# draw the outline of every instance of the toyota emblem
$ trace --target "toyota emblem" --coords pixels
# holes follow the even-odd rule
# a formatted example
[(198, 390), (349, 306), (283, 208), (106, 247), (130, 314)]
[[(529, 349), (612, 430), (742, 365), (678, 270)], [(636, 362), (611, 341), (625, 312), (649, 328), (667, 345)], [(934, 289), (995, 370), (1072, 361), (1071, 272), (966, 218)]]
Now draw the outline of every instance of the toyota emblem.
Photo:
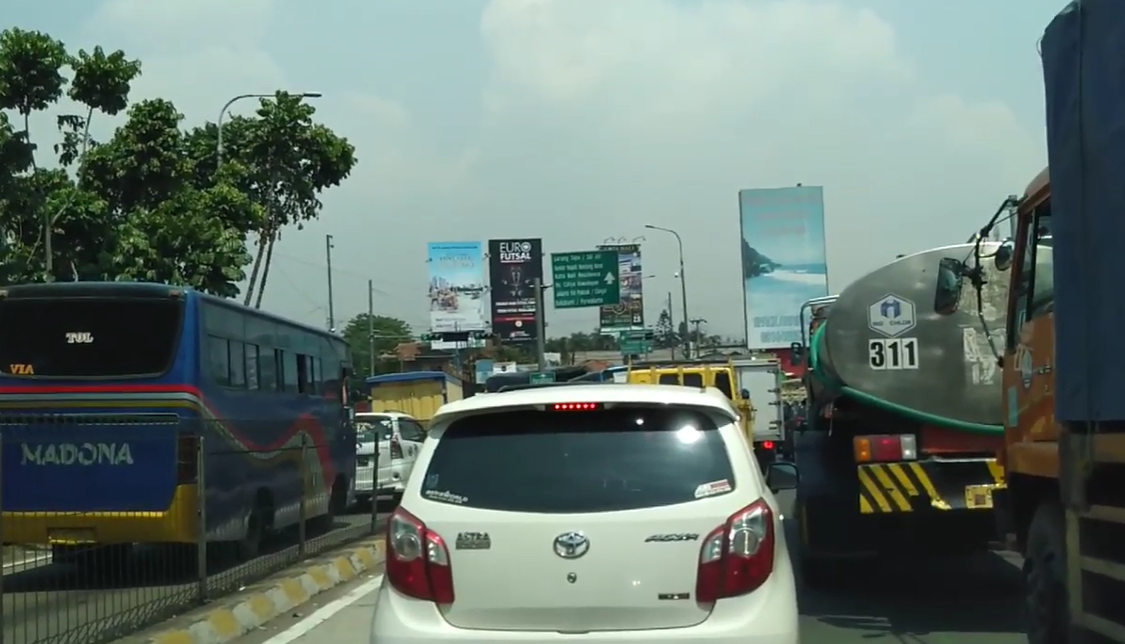
[(576, 559), (585, 555), (589, 549), (589, 541), (583, 533), (579, 532), (568, 532), (558, 536), (554, 541), (554, 551), (560, 557), (566, 559)]

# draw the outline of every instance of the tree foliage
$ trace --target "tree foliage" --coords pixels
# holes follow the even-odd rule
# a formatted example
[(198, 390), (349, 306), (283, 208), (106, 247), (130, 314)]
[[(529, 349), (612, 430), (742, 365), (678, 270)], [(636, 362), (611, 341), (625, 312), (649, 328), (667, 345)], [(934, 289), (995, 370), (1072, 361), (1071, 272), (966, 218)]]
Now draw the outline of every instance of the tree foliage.
[[(216, 160), (217, 127), (210, 123), (186, 132), (181, 128), (183, 117), (169, 100), (151, 99), (128, 105), (131, 86), (141, 72), (141, 64), (119, 51), (108, 53), (100, 47), (70, 55), (64, 44), (41, 32), (12, 29), (0, 32), (0, 283), (77, 279), (156, 281), (188, 286), (227, 297), (237, 296), (248, 265), (268, 271), (269, 252), (283, 227), (318, 217), (321, 191), (346, 179), (355, 163), (354, 147), (327, 128), (312, 121), (315, 110), (297, 97), (281, 94), (262, 102), (255, 117), (236, 118), (224, 126), (224, 140), (232, 139), (221, 168)], [(35, 142), (51, 135), (31, 131), (31, 114), (57, 110), (64, 94), (80, 108), (80, 114), (56, 114), (57, 134), (52, 158)], [(103, 143), (90, 138), (91, 120), (127, 111), (127, 120)], [(261, 239), (256, 256), (247, 246), (251, 233)]]
[[(257, 240), (249, 287), (244, 295), (247, 305), (257, 290), (256, 304), (260, 305), (266, 283), (274, 245), (286, 227), (295, 226), (301, 230), (303, 223), (318, 218), (321, 206), (319, 195), (326, 189), (338, 185), (349, 176), (356, 162), (354, 146), (325, 126), (313, 122), (315, 108), (304, 102), (301, 96), (278, 91), (272, 99), (261, 99), (254, 117), (234, 117), (224, 123), (222, 131), (223, 152), (222, 165), (239, 164), (238, 186), (263, 210), (263, 216), (254, 229)], [(220, 162), (216, 152), (218, 148), (218, 127), (208, 126), (194, 131), (192, 147), (205, 172), (214, 172)]]
[(343, 330), (343, 336), (349, 345), (353, 367), (357, 375), (370, 376), (371, 350), (373, 345), (377, 361), (382, 356), (393, 354), (394, 350), (399, 344), (414, 340), (413, 331), (408, 323), (397, 318), (379, 315), (370, 316), (366, 313), (361, 313), (348, 321)]

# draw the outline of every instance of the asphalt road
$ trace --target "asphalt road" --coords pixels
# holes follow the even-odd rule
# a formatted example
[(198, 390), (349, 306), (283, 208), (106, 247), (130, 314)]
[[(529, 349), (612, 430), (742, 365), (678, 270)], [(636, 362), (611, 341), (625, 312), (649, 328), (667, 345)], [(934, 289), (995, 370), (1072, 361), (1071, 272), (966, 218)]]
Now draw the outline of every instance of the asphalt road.
[[(2, 599), (4, 644), (92, 644), (122, 637), (145, 625), (171, 616), (197, 604), (200, 591), (193, 556), (186, 553), (170, 556), (167, 551), (140, 548), (130, 556), (107, 556), (97, 570), (82, 570), (75, 566), (59, 563), (40, 565), (22, 571), (7, 565), (4, 570)], [(212, 599), (237, 589), (250, 580), (263, 577), (298, 559), (296, 532), (291, 531), (277, 537), (258, 559), (239, 565), (217, 559), (209, 562), (208, 594)], [(309, 533), (306, 551), (311, 555), (368, 532), (370, 514), (366, 512), (338, 517), (330, 532)]]
[[(971, 556), (933, 558), (920, 555), (908, 557), (884, 557), (874, 563), (856, 567), (855, 578), (831, 590), (799, 589), (802, 644), (868, 644), (879, 641), (918, 644), (1023, 644), (1027, 641), (1021, 627), (1019, 593), (1021, 560), (1016, 554), (995, 552)], [(799, 548), (799, 539), (792, 520), (793, 493), (784, 493), (781, 499), (791, 551)]]
[[(828, 592), (800, 588), (801, 644), (1026, 644), (1018, 619), (1019, 559), (1009, 554), (993, 553), (972, 557), (930, 559), (922, 555), (901, 559), (884, 558), (878, 565), (858, 570), (857, 578), (842, 584), (839, 590)], [(240, 639), (237, 644), (268, 644), (271, 638), (293, 628), (286, 636), (295, 644), (367, 644), (369, 636), (370, 621), (377, 599), (377, 589), (352, 598), (358, 589), (350, 584), (328, 591), (318, 604), (323, 607), (337, 600), (353, 602), (322, 622), (309, 624), (282, 618)], [(781, 500), (784, 514), (792, 511), (792, 494), (783, 494)], [(791, 548), (799, 543), (792, 524), (786, 521)]]

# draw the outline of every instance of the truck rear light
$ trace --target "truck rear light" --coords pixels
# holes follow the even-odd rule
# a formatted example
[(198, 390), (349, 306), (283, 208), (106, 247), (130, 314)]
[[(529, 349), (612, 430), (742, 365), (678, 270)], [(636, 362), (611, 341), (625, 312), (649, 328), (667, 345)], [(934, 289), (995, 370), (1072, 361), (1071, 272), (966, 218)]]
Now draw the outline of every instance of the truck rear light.
[(697, 603), (712, 603), (720, 599), (748, 594), (761, 586), (769, 577), (773, 569), (775, 540), (772, 510), (764, 500), (759, 500), (735, 513), (705, 538), (701, 550), (697, 573), (696, 598)]
[(404, 458), (404, 454), (401, 442), (398, 437), (391, 437), (389, 445), (391, 459), (400, 459)]
[(857, 463), (872, 462), (885, 462), (911, 460), (917, 460), (917, 441), (914, 435), (906, 434), (904, 435), (878, 435), (858, 436), (853, 439), (853, 447), (855, 459)]
[(394, 511), (388, 522), (387, 547), (385, 566), (385, 574), (392, 587), (403, 595), (417, 599), (442, 604), (452, 604), (454, 600), (453, 580), (449, 554), (444, 540), (434, 532), (426, 528), (424, 523), (400, 507)]

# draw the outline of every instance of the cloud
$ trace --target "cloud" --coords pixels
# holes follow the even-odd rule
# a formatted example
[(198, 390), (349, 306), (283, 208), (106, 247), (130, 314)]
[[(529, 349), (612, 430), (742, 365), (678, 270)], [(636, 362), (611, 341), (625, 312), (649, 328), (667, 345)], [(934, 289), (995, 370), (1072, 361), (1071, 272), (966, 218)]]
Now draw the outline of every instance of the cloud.
[[(310, 224), (304, 232), (287, 231), (278, 245), (278, 256), (264, 304), (279, 313), (319, 324), (323, 315), (325, 277), (323, 247), (317, 240), (332, 232), (337, 238), (337, 286), (347, 288), (352, 282), (366, 290), (366, 277), (376, 277), (376, 288), (396, 291), (396, 284), (378, 280), (379, 267), (370, 263), (370, 250), (360, 242), (373, 234), (374, 212), (424, 191), (425, 176), (442, 168), (457, 169), (465, 163), (465, 154), (442, 156), (415, 141), (418, 130), (407, 108), (394, 100), (341, 85), (339, 79), (350, 74), (336, 66), (326, 74), (287, 70), (270, 30), (284, 7), (271, 0), (203, 0), (151, 3), (140, 0), (106, 0), (85, 25), (88, 39), (113, 49), (120, 48), (142, 61), (142, 76), (133, 84), (132, 101), (156, 97), (170, 99), (185, 116), (185, 128), (216, 120), (224, 104), (234, 96), (251, 93), (271, 94), (276, 90), (325, 92), (322, 98), (310, 99), (317, 108), (317, 119), (355, 144), (359, 160), (349, 180), (324, 194), (323, 222)], [(257, 108), (257, 99), (251, 98), (233, 104), (227, 114), (247, 114)], [(99, 127), (106, 134), (121, 120), (103, 120)], [(367, 306), (365, 297), (355, 298), (356, 306)], [(334, 86), (331, 91), (320, 84), (326, 78)], [(406, 294), (392, 291), (395, 300), (401, 301)], [(332, 61), (318, 60), (313, 71)], [(311, 57), (317, 57), (316, 48), (309, 44)], [(346, 304), (342, 313), (356, 313)]]
[[(672, 237), (643, 229), (646, 222), (678, 229), (684, 238), (692, 315), (708, 319), (713, 333), (742, 335), (737, 190), (804, 183), (825, 186), (830, 273), (834, 291), (897, 254), (964, 240), (1006, 195), (1023, 187), (1045, 160), (1041, 133), (1027, 131), (1003, 102), (937, 85), (892, 23), (851, 0), (492, 0), (484, 5), (475, 34), (456, 25), (434, 35), (430, 15), (418, 10), (401, 27), (425, 61), (385, 64), (400, 52), (380, 39), (336, 38), (328, 19), (304, 6), (265, 0), (106, 0), (89, 21), (83, 38), (142, 59), (144, 70), (133, 99), (161, 96), (173, 100), (191, 125), (215, 119), (224, 102), (239, 93), (324, 90), (317, 117), (356, 144), (359, 164), (345, 185), (326, 193), (323, 221), (286, 235), (280, 247), (279, 280), (268, 292), (265, 305), (284, 315), (306, 317), (325, 296), (322, 247), (323, 233), (336, 236), (337, 293), (360, 292), (337, 307), (337, 318), (366, 308), (366, 278), (375, 278), (382, 306), (413, 321), (425, 316), (425, 241), (540, 236), (548, 252), (581, 250), (611, 238), (646, 236), (644, 254), (649, 321), (656, 320), (665, 292), (678, 292), (676, 246)], [(597, 324), (592, 310), (548, 311), (553, 333), (586, 330)], [(416, 98), (413, 104), (385, 91), (383, 83)], [(299, 61), (289, 53), (294, 41), (305, 47)], [(254, 101), (241, 101), (233, 112), (250, 111)], [(398, 10), (382, 16), (406, 21)]]
[[(736, 194), (739, 189), (803, 184), (825, 185), (831, 287), (836, 290), (901, 253), (964, 240), (1016, 186), (1023, 186), (1045, 157), (1039, 139), (1024, 129), (1007, 106), (994, 100), (974, 100), (930, 85), (903, 48), (892, 25), (876, 13), (837, 2), (706, 0), (492, 0), (483, 14), (480, 31), (493, 68), (482, 96), (490, 138), (478, 164), (487, 183), (503, 169), (519, 178), (504, 197), (521, 205), (551, 195), (536, 221), (543, 234), (573, 246), (601, 242), (601, 237), (640, 234), (646, 222), (677, 228), (684, 236), (692, 307), (718, 332), (739, 336), (742, 322)], [(674, 289), (670, 276), (675, 267), (674, 242), (649, 234), (645, 264), (656, 274), (657, 293)], [(511, 163), (510, 156), (524, 154), (523, 164)]]

